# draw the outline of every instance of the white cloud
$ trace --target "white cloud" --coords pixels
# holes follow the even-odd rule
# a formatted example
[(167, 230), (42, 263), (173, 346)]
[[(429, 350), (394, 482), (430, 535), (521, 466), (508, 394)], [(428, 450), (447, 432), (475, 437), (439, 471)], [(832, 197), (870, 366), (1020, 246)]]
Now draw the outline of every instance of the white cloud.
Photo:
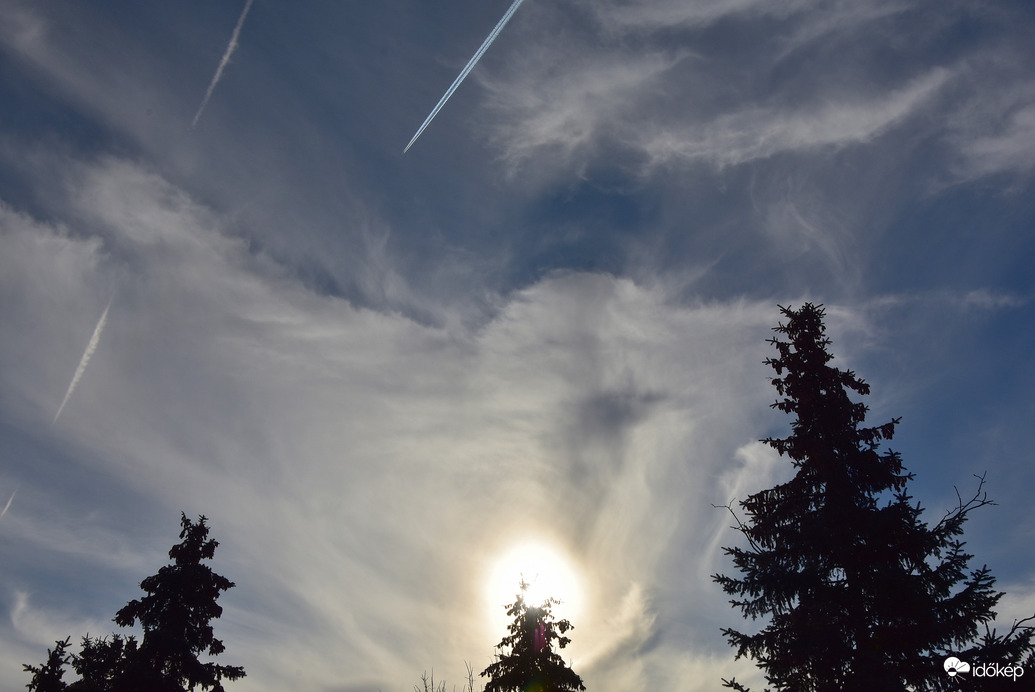
[[(1001, 635), (1009, 631), (1013, 625), (1021, 620), (1035, 616), (1035, 579), (1026, 583), (1002, 584), (997, 584), (996, 587), (1004, 592), (1004, 596), (1000, 600), (996, 607), (997, 617), (991, 625)], [(1030, 620), (1026, 625), (1030, 626), (1034, 623)]]
[[(236, 581), (220, 631), (228, 642), (243, 641), (226, 660), (261, 673), (242, 682), (241, 690), (266, 688), (293, 671), (275, 667), (266, 654), (289, 630), (314, 684), (366, 680), (404, 686), (430, 665), (456, 680), (464, 657), (483, 668), (500, 633), (489, 631), (478, 579), (495, 554), (527, 532), (555, 537), (592, 578), (588, 611), (577, 627), (571, 651), (576, 660), (624, 642), (634, 649), (650, 637), (660, 568), (671, 563), (671, 546), (702, 539), (686, 535), (680, 516), (715, 518), (709, 502), (721, 500), (715, 472), (752, 433), (740, 427), (764, 409), (761, 342), (775, 311), (764, 302), (677, 307), (664, 292), (603, 274), (555, 274), (514, 295), (478, 331), (426, 327), (401, 316), (357, 309), (341, 299), (313, 295), (221, 232), (219, 219), (154, 174), (124, 161), (107, 160), (75, 169), (66, 222), (74, 234), (9, 213), (4, 218), (5, 275), (22, 288), (12, 306), (16, 327), (31, 314), (58, 343), (70, 332), (62, 314), (80, 312), (74, 294), (98, 295), (117, 278), (124, 287), (119, 320), (106, 328), (104, 351), (90, 365), (100, 371), (76, 393), (95, 402), (66, 412), (60, 432), (61, 443), (90, 451), (78, 456), (103, 478), (114, 474), (157, 513), (148, 524), (174, 526), (177, 510), (209, 514), (220, 548), (216, 568)], [(0, 344), (3, 363), (20, 353), (22, 377), (5, 365), (3, 391), (36, 403), (22, 414), (41, 416), (55, 360), (53, 349), (27, 349), (15, 329)], [(52, 533), (65, 519), (43, 532), (44, 520), (26, 502), (20, 509), (22, 540), (36, 551), (77, 542)], [(142, 555), (123, 559), (118, 569), (130, 586), (141, 578)], [(713, 599), (710, 583), (688, 584), (689, 599)], [(63, 278), (63, 255), (43, 250), (63, 245), (74, 266)], [(150, 538), (163, 547), (175, 541), (171, 531)], [(74, 550), (63, 550), (63, 560), (81, 561)], [(614, 616), (625, 633), (615, 639)]]
[[(223, 231), (225, 221), (152, 172), (122, 160), (107, 159), (69, 168), (64, 226), (47, 225), (5, 208), (0, 216), (3, 288), (11, 327), (0, 342), (4, 412), (15, 412), (29, 429), (45, 429), (63, 377), (55, 364), (76, 357), (73, 335), (92, 326), (82, 318), (82, 295), (99, 304), (116, 281), (121, 286), (120, 319), (105, 330), (105, 347), (90, 366), (100, 371), (76, 393), (93, 404), (67, 411), (53, 444), (76, 451), (107, 511), (74, 518), (60, 507), (42, 515), (35, 483), (20, 490), (17, 522), (4, 521), (25, 550), (58, 556), (79, 575), (98, 569), (97, 554), (125, 581), (124, 600), (135, 597), (135, 583), (159, 567), (179, 510), (209, 514), (218, 541), (216, 569), (237, 582), (217, 630), (230, 646), (226, 660), (250, 670), (241, 692), (281, 685), (301, 665), (314, 687), (349, 683), (404, 687), (431, 666), (446, 680), (462, 679), (464, 659), (483, 669), (502, 633), (493, 631), (481, 584), (496, 554), (531, 533), (560, 544), (589, 579), (569, 653), (595, 687), (614, 679), (617, 661), (630, 688), (667, 681), (672, 665), (689, 672), (685, 689), (705, 689), (716, 670), (728, 676), (718, 626), (736, 620), (708, 576), (721, 568), (721, 548), (738, 540), (720, 504), (762, 488), (782, 473), (778, 458), (756, 441), (774, 426), (763, 343), (778, 315), (769, 300), (680, 304), (662, 283), (650, 286), (603, 274), (558, 272), (500, 300), (499, 308), (476, 328), (424, 326), (399, 314), (360, 309), (339, 298), (316, 295)], [(855, 308), (829, 307), (831, 333), (873, 336), (868, 317)], [(1013, 304), (998, 294), (980, 291), (956, 296), (959, 306)], [(140, 524), (139, 507), (147, 507), (147, 526), (169, 528), (119, 537), (125, 522)], [(699, 652), (678, 648), (682, 636), (703, 643)], [(131, 493), (130, 510), (106, 495)], [(861, 349), (836, 340), (840, 356)]]
[(15, 3), (6, 4), (0, 11), (0, 40), (27, 54), (34, 54), (46, 36), (46, 25), (42, 18), (25, 6)]
[[(667, 72), (684, 60), (687, 56), (650, 53), (636, 56), (624, 55), (617, 57), (588, 56), (562, 51), (561, 54), (539, 53), (521, 66), (513, 80), (496, 82), (480, 78), (490, 92), (488, 106), (502, 116), (504, 122), (493, 135), (507, 165), (513, 169), (529, 159), (567, 161), (578, 154), (581, 160), (592, 154), (601, 137), (625, 136), (624, 128), (638, 117), (644, 102), (649, 102), (661, 87), (659, 82)], [(558, 62), (566, 67), (562, 72), (555, 69)]]
[(4, 595), (4, 600), (11, 599), (10, 610), (0, 622), (0, 639), (4, 644), (0, 649), (0, 680), (9, 689), (17, 689), (24, 686), (29, 678), (22, 668), (24, 664), (39, 665), (46, 661), (46, 650), (55, 648), (55, 642), (71, 636), (70, 649), (76, 652), (82, 635), (89, 633), (93, 635), (106, 631), (109, 625), (109, 617), (83, 618), (37, 605), (32, 594), (26, 591), (19, 590)]
[(819, 147), (840, 147), (867, 142), (927, 104), (952, 75), (947, 70), (937, 69), (902, 88), (876, 98), (847, 97), (826, 102), (812, 103), (791, 109), (783, 106), (754, 107), (721, 116), (712, 122), (645, 132), (641, 143), (654, 165), (662, 165), (674, 160), (706, 160), (722, 166), (735, 165), (785, 152), (807, 151)]
[(751, 21), (765, 19), (786, 23), (774, 26), (783, 49), (774, 58), (775, 62), (784, 58), (796, 49), (832, 34), (859, 31), (860, 27), (907, 10), (916, 4), (908, 0), (877, 0), (865, 3), (851, 2), (847, 0), (793, 0), (777, 3), (760, 0), (707, 0), (690, 3), (677, 0), (634, 0), (627, 2), (585, 2), (587, 7), (607, 31), (622, 34), (638, 34), (684, 30), (699, 30), (725, 20)]
[(650, 2), (646, 0), (634, 0), (627, 2), (593, 3), (592, 7), (603, 24), (612, 30), (656, 30), (677, 27), (691, 27), (711, 24), (725, 17), (754, 14), (778, 16), (787, 16), (817, 4), (814, 0), (794, 0), (777, 4), (754, 0), (705, 0), (700, 2), (688, 3), (675, 0), (663, 0), (659, 2)]
[(1035, 167), (1035, 103), (1017, 103), (1005, 110), (992, 132), (988, 131), (987, 122), (979, 124), (981, 130), (960, 138), (959, 145), (962, 161), (959, 166), (959, 173), (966, 179), (970, 179), (1005, 173), (1028, 175)]
[[(512, 169), (529, 160), (579, 171), (605, 157), (610, 165), (625, 160), (633, 172), (650, 172), (661, 165), (700, 162), (722, 166), (737, 165), (786, 152), (810, 152), (820, 147), (834, 148), (869, 142), (926, 105), (953, 76), (952, 70), (934, 66), (907, 82), (906, 72), (892, 80), (875, 80), (845, 67), (851, 56), (831, 56), (847, 79), (835, 80), (820, 71), (806, 72), (792, 90), (801, 96), (793, 101), (769, 101), (760, 82), (751, 77), (757, 72), (779, 74), (778, 64), (801, 47), (839, 41), (837, 37), (900, 12), (909, 4), (895, 1), (860, 8), (859, 3), (762, 3), (751, 0), (742, 2), (670, 3), (593, 3), (585, 8), (615, 35), (595, 36), (592, 44), (572, 28), (563, 38), (551, 25), (562, 20), (540, 9), (537, 25), (523, 38), (533, 46), (515, 60), (505, 75), (480, 77), (489, 91), (488, 105), (495, 119), (493, 140)], [(760, 36), (755, 43), (755, 63), (741, 65), (735, 73), (693, 51), (704, 42), (692, 34), (677, 44), (665, 39), (677, 32), (709, 24), (732, 15), (756, 15), (789, 20), (774, 36)], [(623, 32), (634, 32), (638, 38), (622, 38)]]
[(91, 23), (79, 8), (71, 8), (63, 19), (95, 37), (88, 59), (75, 50), (79, 47), (62, 41), (62, 31), (67, 26), (59, 26), (33, 3), (13, 2), (0, 6), (0, 48), (28, 78), (61, 95), (68, 102), (110, 125), (137, 136), (141, 142), (152, 139), (168, 144), (183, 135), (181, 118), (150, 118), (146, 107), (161, 114), (174, 113), (179, 109), (169, 94), (177, 79), (167, 78), (164, 84), (142, 78), (145, 72), (143, 56), (138, 54), (128, 61), (125, 54), (107, 52), (122, 39), (112, 27)]
[(14, 603), (10, 616), (10, 621), (17, 635), (22, 641), (40, 645), (52, 646), (54, 641), (64, 637), (54, 635), (55, 632), (82, 631), (84, 635), (87, 631), (95, 632), (105, 627), (105, 623), (96, 621), (68, 620), (64, 615), (34, 606), (30, 594), (23, 591), (19, 591), (14, 594)]

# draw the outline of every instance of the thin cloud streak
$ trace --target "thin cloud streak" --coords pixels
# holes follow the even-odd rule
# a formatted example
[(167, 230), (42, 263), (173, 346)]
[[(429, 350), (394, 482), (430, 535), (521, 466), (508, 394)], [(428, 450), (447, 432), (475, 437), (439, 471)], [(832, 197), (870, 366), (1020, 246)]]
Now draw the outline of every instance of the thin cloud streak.
[(89, 362), (99, 343), (100, 337), (106, 323), (107, 317), (115, 294), (113, 294), (101, 316), (90, 339), (79, 364), (78, 365), (65, 396), (58, 409), (52, 422), (52, 425), (56, 423), (64, 408), (82, 377)]
[(246, 4), (233, 31), (232, 36), (196, 114), (192, 122), (192, 129), (196, 126), (216, 86), (220, 80), (224, 70), (237, 47), (238, 43), (238, 38), (245, 20), (254, 0), (247, 0)]
[(0, 519), (2, 519), (5, 515), (9, 509), (17, 492), (16, 488), (10, 497), (3, 509), (0, 513)]
[(524, 0), (515, 0), (496, 26), (473, 56), (436, 105), (402, 152), (405, 154), (423, 132), (459, 86), (473, 69), (484, 54), (496, 39), (510, 19)]

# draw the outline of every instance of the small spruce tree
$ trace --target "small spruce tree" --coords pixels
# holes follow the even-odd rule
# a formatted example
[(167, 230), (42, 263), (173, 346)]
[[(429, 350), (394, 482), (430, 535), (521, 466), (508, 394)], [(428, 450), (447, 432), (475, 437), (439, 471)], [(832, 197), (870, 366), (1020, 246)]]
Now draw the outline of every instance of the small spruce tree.
[(485, 692), (573, 692), (586, 690), (582, 680), (553, 648), (564, 649), (571, 639), (563, 635), (573, 627), (568, 620), (553, 621), (552, 606), (560, 602), (550, 597), (539, 606), (526, 604), (525, 596), (528, 584), (522, 580), (515, 601), (507, 607), (507, 614), (514, 619), (508, 627), (510, 634), (502, 639), (497, 648), (503, 653), (479, 675), (490, 678), (484, 687)]
[(81, 652), (72, 658), (72, 666), (81, 679), (69, 685), (70, 692), (126, 692), (154, 685), (156, 690), (165, 689), (138, 655), (137, 640), (133, 637), (114, 634), (109, 638), (84, 636), (81, 642)]
[(244, 676), (243, 667), (202, 663), (197, 657), (202, 654), (216, 656), (225, 650), (223, 643), (214, 637), (211, 621), (222, 614), (222, 608), (216, 602), (221, 593), (233, 587), (234, 583), (215, 572), (201, 561), (212, 559), (218, 542), (208, 538), (209, 529), (203, 515), (195, 524), (182, 513), (180, 537), (183, 541), (170, 549), (169, 556), (173, 563), (160, 569), (157, 574), (143, 580), (140, 586), (148, 595), (141, 599), (132, 601), (117, 612), (114, 620), (119, 626), (126, 627), (139, 623), (144, 633), (137, 654), (147, 665), (147, 671), (155, 680), (154, 684), (168, 685), (172, 689), (193, 689), (197, 686), (222, 692), (221, 679), (235, 680)]
[(69, 662), (69, 654), (65, 651), (70, 643), (70, 637), (64, 640), (55, 641), (55, 649), (48, 649), (47, 661), (42, 666), (23, 665), (24, 672), (32, 673), (32, 678), (26, 687), (32, 692), (60, 692), (68, 688), (62, 680), (64, 672), (64, 666)]
[[(33, 677), (28, 686), (31, 692), (181, 692), (199, 687), (216, 692), (223, 692), (222, 679), (235, 680), (245, 676), (244, 668), (199, 661), (201, 654), (216, 656), (225, 650), (223, 643), (214, 637), (211, 621), (221, 615), (223, 609), (216, 602), (221, 593), (235, 585), (201, 562), (211, 558), (218, 543), (208, 538), (208, 527), (204, 515), (196, 523), (181, 514), (181, 541), (169, 551), (173, 563), (160, 569), (157, 574), (143, 580), (140, 586), (148, 594), (141, 599), (131, 601), (117, 613), (114, 619), (119, 626), (127, 627), (139, 623), (144, 635), (139, 643), (135, 637), (115, 634), (110, 638), (83, 637), (80, 654), (66, 654), (69, 639), (57, 642), (57, 648), (48, 652), (48, 661), (42, 666), (23, 666)], [(69, 662), (80, 678), (69, 684), (61, 680), (65, 664)]]
[[(987, 566), (967, 573), (970, 558), (960, 537), (969, 511), (990, 503), (979, 484), (977, 493), (931, 526), (921, 521), (921, 507), (913, 503), (905, 488), (913, 476), (905, 471), (899, 453), (879, 450), (880, 442), (892, 439), (898, 418), (877, 427), (863, 427), (867, 406), (851, 400), (850, 392), (867, 396), (870, 387), (850, 371), (831, 366), (821, 307), (807, 303), (798, 310), (780, 307), (788, 322), (773, 329), (781, 336), (770, 339), (779, 355), (766, 361), (777, 373), (772, 382), (780, 397), (772, 406), (795, 417), (789, 437), (763, 441), (791, 460), (796, 472), (790, 481), (752, 495), (740, 503), (748, 519), (738, 524), (748, 546), (724, 549), (741, 576), (713, 576), (745, 617), (766, 619), (765, 627), (753, 635), (726, 628), (723, 632), (738, 656), (754, 658), (775, 690), (802, 692), (842, 692), (858, 690), (941, 690), (957, 683), (942, 670), (947, 655), (1006, 664), (1032, 661), (1032, 630), (1020, 621), (1004, 636), (988, 630), (999, 594)], [(746, 690), (736, 681), (724, 681), (727, 687)]]

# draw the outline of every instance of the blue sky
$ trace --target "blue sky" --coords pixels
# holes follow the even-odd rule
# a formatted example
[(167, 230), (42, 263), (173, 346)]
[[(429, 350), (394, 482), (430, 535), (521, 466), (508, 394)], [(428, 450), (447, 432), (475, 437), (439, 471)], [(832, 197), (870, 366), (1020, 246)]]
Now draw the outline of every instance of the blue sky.
[[(789, 467), (756, 440), (787, 431), (763, 362), (779, 305), (823, 302), (838, 361), (871, 383), (871, 421), (903, 418), (893, 446), (917, 477), (911, 490), (935, 522), (985, 471), (993, 506), (968, 523), (968, 548), (999, 577), (1002, 623), (1035, 613), (1033, 402), (1035, 207), (1035, 12), (1028, 2), (749, 0), (527, 0), (473, 72), (405, 157), (402, 148), (511, 3), (491, 0), (276, 3), (254, 0), (233, 53), (197, 122), (191, 125), (246, 4), (242, 0), (78, 3), (10, 0), (0, 8), (0, 506), (11, 503), (0, 521), (0, 687), (17, 690), (56, 638), (112, 632), (111, 617), (165, 561), (182, 512), (207, 515), (220, 546), (213, 567), (236, 582), (216, 629), (227, 645), (224, 662), (247, 668), (234, 690), (368, 691), (410, 689), (424, 669), (460, 684), (466, 660), (483, 670), (502, 634), (485, 582), (512, 546), (535, 543), (560, 554), (579, 584), (570, 659), (591, 690), (714, 690), (720, 676), (751, 680), (753, 667), (735, 662), (718, 629), (745, 624), (708, 577), (726, 568), (720, 548), (738, 540), (720, 506), (787, 477)], [(95, 347), (61, 413), (55, 418), (90, 341)]]

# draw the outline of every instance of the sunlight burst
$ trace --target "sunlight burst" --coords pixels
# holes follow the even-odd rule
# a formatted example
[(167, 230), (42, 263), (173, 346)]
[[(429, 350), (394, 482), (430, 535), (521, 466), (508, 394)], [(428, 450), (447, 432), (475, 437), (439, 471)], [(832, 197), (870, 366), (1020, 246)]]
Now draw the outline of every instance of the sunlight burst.
[(542, 542), (527, 542), (515, 546), (503, 553), (493, 566), (487, 582), (487, 597), (493, 619), (497, 622), (507, 620), (503, 606), (513, 602), (522, 579), (530, 585), (525, 595), (529, 605), (537, 605), (551, 597), (561, 602), (554, 607), (554, 614), (559, 618), (572, 618), (578, 611), (580, 603), (580, 590), (577, 576), (571, 561), (558, 549)]

